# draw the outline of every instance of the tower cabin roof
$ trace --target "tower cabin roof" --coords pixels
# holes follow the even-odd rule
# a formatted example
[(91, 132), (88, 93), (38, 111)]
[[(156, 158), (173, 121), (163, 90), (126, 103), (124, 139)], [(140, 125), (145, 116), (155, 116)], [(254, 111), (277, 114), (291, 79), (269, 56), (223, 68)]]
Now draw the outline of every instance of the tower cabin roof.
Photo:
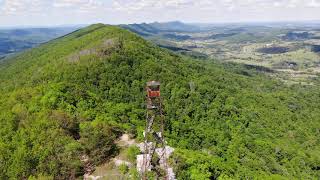
[(160, 86), (160, 82), (156, 81), (149, 81), (148, 83), (147, 81), (147, 86), (150, 86), (148, 87), (153, 86)]

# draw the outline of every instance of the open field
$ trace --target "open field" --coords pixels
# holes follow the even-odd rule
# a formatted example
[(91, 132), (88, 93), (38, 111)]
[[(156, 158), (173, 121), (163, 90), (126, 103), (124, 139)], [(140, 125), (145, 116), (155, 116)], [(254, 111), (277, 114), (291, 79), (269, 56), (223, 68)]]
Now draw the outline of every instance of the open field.
[[(191, 33), (176, 33), (181, 36), (186, 35), (193, 37), (187, 40), (179, 41), (171, 39), (167, 40), (172, 43), (174, 42), (178, 47), (205, 54), (214, 59), (222, 61), (242, 63), (252, 65), (261, 66), (275, 70), (276, 74), (271, 74), (282, 79), (290, 79), (291, 83), (305, 81), (318, 75), (320, 71), (320, 52), (313, 52), (313, 47), (320, 44), (320, 39), (318, 39), (319, 32), (311, 31), (310, 34), (313, 34), (313, 37), (299, 37), (290, 39), (286, 37), (292, 32), (289, 30), (274, 30), (273, 28), (265, 29), (261, 32), (253, 30), (248, 30), (236, 33), (223, 33), (222, 35), (217, 32)], [(302, 31), (297, 32), (297, 36), (309, 31)]]

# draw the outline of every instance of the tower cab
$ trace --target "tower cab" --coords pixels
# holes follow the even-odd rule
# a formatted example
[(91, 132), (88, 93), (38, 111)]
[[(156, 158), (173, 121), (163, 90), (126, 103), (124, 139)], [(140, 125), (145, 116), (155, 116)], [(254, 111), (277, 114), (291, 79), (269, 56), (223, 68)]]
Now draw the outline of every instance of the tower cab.
[(147, 94), (148, 98), (155, 98), (160, 97), (160, 82), (156, 81), (149, 81), (151, 82), (147, 82)]
[(149, 81), (151, 82), (147, 82), (146, 90), (147, 92), (147, 109), (157, 109), (159, 106), (159, 100), (156, 99), (160, 98), (160, 82), (156, 81)]

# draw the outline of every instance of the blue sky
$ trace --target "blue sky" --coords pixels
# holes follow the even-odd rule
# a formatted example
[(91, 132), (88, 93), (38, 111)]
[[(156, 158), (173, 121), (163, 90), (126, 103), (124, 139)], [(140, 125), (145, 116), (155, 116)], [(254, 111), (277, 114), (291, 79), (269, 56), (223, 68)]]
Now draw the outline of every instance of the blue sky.
[(200, 22), (205, 23), (228, 22), (244, 22), (275, 21), (291, 21), (320, 20), (320, 0), (0, 0), (0, 26), (47, 26), (71, 24), (88, 24), (100, 22), (109, 24), (132, 23), (180, 20), (186, 22)]

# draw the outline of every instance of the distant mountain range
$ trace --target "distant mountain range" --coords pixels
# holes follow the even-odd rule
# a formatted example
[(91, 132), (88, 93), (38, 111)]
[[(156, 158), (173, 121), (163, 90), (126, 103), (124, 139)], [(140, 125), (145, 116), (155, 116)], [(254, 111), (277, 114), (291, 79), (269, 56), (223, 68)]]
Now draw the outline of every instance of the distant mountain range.
[(42, 28), (24, 28), (4, 29), (0, 29), (0, 57), (2, 57), (15, 53), (22, 51), (26, 49), (34, 47), (40, 44), (69, 33), (79, 28), (75, 26), (73, 27), (64, 27)]
[[(22, 27), (4, 28), (0, 29), (0, 59), (12, 54), (37, 46), (48, 41), (62, 36), (72, 32), (78, 29), (84, 25), (79, 25), (77, 26), (70, 26), (48, 27)], [(137, 24), (119, 25), (119, 26), (129, 30), (138, 34), (145, 37), (152, 36), (163, 33), (165, 38), (171, 38), (180, 39), (184, 40), (190, 38), (187, 36), (175, 36), (172, 32), (195, 32), (201, 30), (200, 26), (193, 25), (184, 23), (179, 21), (175, 21), (171, 22), (166, 22), (164, 23), (156, 22), (148, 24), (147, 23)]]
[[(236, 34), (256, 28), (279, 27), (296, 28), (300, 26), (304, 26), (312, 28), (320, 28), (319, 21), (296, 22), (260, 23), (218, 23), (214, 24), (196, 23), (186, 23), (179, 21), (172, 21), (170, 22), (159, 22), (135, 24), (124, 24), (118, 25), (121, 27), (153, 41), (155, 43), (163, 47), (176, 51), (185, 51), (184, 48), (178, 47), (169, 40), (178, 41), (183, 41), (193, 39), (188, 33), (200, 32), (204, 32), (204, 33), (213, 31), (217, 33), (207, 38), (211, 39), (222, 38), (227, 38)], [(75, 25), (71, 26), (43, 27), (26, 27), (0, 28), (0, 59), (12, 54), (37, 46), (40, 44), (59, 37), (72, 32), (84, 26), (85, 25)], [(298, 34), (289, 34), (287, 39), (301, 38)]]
[(199, 26), (188, 24), (178, 21), (173, 21), (171, 22), (166, 22), (162, 23), (156, 22), (147, 24), (147, 23), (136, 24), (132, 24), (120, 25), (122, 27), (126, 29), (128, 29), (140, 35), (147, 36), (157, 34), (161, 32), (193, 32), (200, 31), (201, 29), (201, 27)]

